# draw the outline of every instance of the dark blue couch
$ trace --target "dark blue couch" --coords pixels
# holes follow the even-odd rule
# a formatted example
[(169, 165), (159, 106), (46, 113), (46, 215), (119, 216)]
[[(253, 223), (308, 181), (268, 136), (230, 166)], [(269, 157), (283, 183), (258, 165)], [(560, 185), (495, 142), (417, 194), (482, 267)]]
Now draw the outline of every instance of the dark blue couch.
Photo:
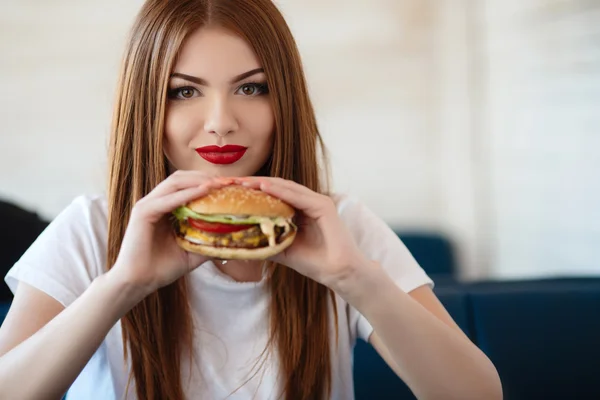
[[(582, 399), (600, 399), (600, 278), (507, 282), (492, 282), (436, 288), (437, 295), (467, 335), (489, 356), (496, 366), (502, 379), (505, 399), (514, 400), (559, 399), (569, 400)], [(367, 344), (361, 342), (356, 346), (355, 385), (357, 399), (371, 399), (375, 390), (379, 391), (376, 399), (415, 399), (411, 393)]]
[[(562, 399), (566, 400), (585, 399), (600, 399), (600, 278), (488, 283), (443, 285), (436, 288), (436, 293), (462, 329), (495, 363), (503, 382), (505, 399), (512, 400)], [(357, 400), (386, 399), (415, 399), (404, 383), (390, 370), (369, 345), (361, 341), (357, 345), (355, 353), (355, 389)], [(0, 304), (0, 322), (8, 307)]]

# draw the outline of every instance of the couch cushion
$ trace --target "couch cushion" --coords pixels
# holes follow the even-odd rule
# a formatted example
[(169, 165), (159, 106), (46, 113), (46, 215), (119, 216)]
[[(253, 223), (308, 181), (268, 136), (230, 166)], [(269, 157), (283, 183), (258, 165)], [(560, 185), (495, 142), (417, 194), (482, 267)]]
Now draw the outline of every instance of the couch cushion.
[(4, 302), (0, 302), (0, 326), (1, 326), (7, 314), (10, 307), (10, 303)]
[(447, 237), (434, 232), (412, 232), (396, 229), (395, 232), (400, 238), (409, 250), (415, 259), (432, 278), (445, 277), (453, 277), (456, 271), (455, 262), (452, 245)]
[(2, 279), (0, 283), (0, 302), (11, 301), (13, 296), (3, 279), (8, 271), (47, 226), (48, 222), (39, 217), (36, 213), (23, 208), (18, 205), (8, 201), (0, 200), (0, 219), (4, 222), (0, 228), (0, 262), (0, 275)]
[(600, 280), (575, 281), (526, 282), (486, 285), (470, 289), (474, 321), (473, 332), (477, 344), (490, 358), (496, 366), (503, 382), (506, 400), (600, 398)]

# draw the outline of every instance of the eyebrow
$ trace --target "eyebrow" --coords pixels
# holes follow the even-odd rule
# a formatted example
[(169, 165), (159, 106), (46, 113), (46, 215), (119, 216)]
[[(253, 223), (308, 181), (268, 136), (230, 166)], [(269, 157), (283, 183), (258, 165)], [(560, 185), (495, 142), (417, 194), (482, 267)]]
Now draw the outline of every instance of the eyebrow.
[[(202, 86), (208, 86), (208, 82), (205, 79), (185, 74), (176, 72), (171, 74), (171, 78), (175, 78), (175, 77), (184, 79)], [(230, 82), (232, 84), (236, 83), (251, 76), (255, 75), (259, 73), (264, 73), (264, 68), (257, 68), (252, 70), (251, 70), (241, 74), (234, 77)]]

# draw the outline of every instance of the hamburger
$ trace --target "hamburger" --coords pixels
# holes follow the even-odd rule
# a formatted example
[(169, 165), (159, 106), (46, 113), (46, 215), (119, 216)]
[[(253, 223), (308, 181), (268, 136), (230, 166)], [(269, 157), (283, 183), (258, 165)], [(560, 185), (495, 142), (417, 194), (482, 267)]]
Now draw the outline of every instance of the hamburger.
[(173, 213), (176, 218), (176, 239), (179, 246), (187, 251), (202, 254), (209, 257), (226, 260), (230, 259), (261, 260), (274, 256), (291, 245), (296, 236), (297, 228), (293, 221), (296, 210), (282, 201), (259, 190), (237, 185), (233, 185), (211, 190), (209, 194), (177, 208)]

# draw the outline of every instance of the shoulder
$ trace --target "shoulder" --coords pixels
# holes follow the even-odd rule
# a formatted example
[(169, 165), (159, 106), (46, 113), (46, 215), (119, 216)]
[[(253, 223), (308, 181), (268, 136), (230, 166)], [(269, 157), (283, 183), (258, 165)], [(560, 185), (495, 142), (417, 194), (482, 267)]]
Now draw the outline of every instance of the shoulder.
[(75, 197), (71, 202), (61, 213), (74, 216), (85, 216), (95, 220), (107, 220), (108, 209), (106, 196), (102, 194), (88, 195), (87, 194)]
[(344, 193), (335, 192), (330, 194), (330, 197), (335, 203), (339, 213), (343, 210), (349, 205), (355, 204), (359, 201), (357, 197)]
[(53, 230), (62, 231), (62, 230), (73, 231), (90, 230), (96, 232), (105, 230), (107, 225), (108, 215), (107, 201), (105, 195), (81, 195), (74, 198), (51, 222), (47, 230), (52, 232)]
[(379, 252), (386, 250), (392, 250), (403, 246), (398, 237), (387, 223), (373, 211), (362, 201), (358, 197), (342, 193), (331, 194), (340, 218), (349, 230), (359, 247), (366, 253)]
[(108, 213), (106, 196), (101, 195), (81, 195), (74, 198), (50, 223), (37, 240), (40, 243), (59, 243), (61, 251), (67, 251), (77, 248), (93, 246), (100, 246), (105, 243), (107, 234), (107, 219)]
[(92, 280), (105, 271), (107, 232), (107, 202), (103, 195), (90, 195), (75, 197), (50, 223), (25, 252), (7, 274), (6, 282), (14, 293), (18, 281), (25, 282), (48, 294), (66, 306), (83, 293)]
[(106, 196), (102, 195), (81, 195), (76, 197), (59, 212), (55, 217), (51, 219), (49, 225), (42, 235), (46, 235), (59, 232), (64, 233), (67, 231), (80, 231), (83, 229), (92, 229), (96, 231), (106, 225), (108, 213)]
[(344, 194), (336, 194), (331, 196), (337, 207), (340, 218), (347, 227), (359, 248), (369, 259), (378, 261), (399, 285), (403, 289), (407, 292), (423, 284), (432, 284), (432, 282), (390, 225), (356, 197)]
[(81, 195), (74, 198), (70, 204), (52, 221), (44, 233), (50, 236), (60, 236), (63, 244), (63, 248), (68, 248), (69, 244), (77, 247), (91, 245), (95, 247), (103, 247), (106, 243), (106, 239), (108, 232), (108, 211), (107, 200), (104, 195)]
[(359, 234), (364, 231), (382, 230), (389, 230), (388, 225), (372, 210), (361, 200), (356, 196), (343, 193), (335, 193), (330, 196), (334, 202), (340, 217), (351, 231), (355, 234)]
[(356, 196), (345, 193), (332, 193), (330, 196), (336, 206), (338, 213), (341, 217), (351, 217), (356, 214), (359, 209), (365, 207), (364, 203)]

